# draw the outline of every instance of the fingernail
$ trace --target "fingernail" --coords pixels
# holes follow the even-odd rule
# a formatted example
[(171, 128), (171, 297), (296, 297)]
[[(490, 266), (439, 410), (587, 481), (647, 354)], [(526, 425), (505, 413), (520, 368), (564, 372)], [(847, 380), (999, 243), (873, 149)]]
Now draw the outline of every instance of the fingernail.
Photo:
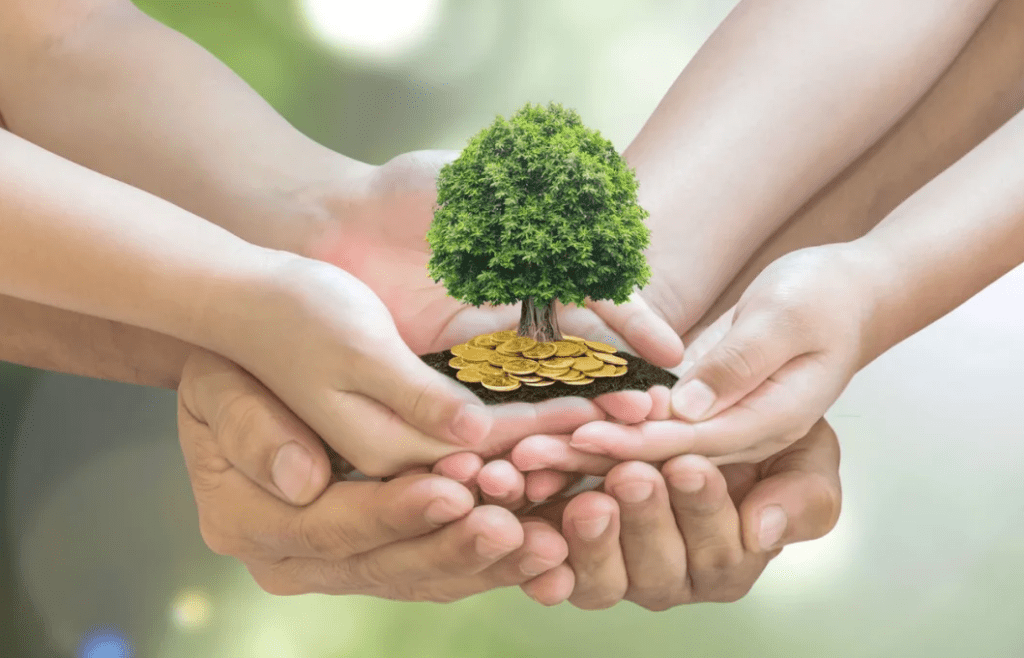
[(607, 528), (610, 522), (610, 515), (606, 515), (593, 519), (576, 519), (574, 522), (578, 535), (585, 540), (592, 541), (600, 537)]
[(424, 512), (424, 517), (427, 522), (433, 525), (438, 526), (444, 525), (464, 516), (468, 511), (465, 507), (445, 498), (441, 498), (430, 503)]
[(453, 434), (463, 443), (467, 445), (475, 445), (485, 436), (489, 413), (478, 405), (469, 405), (464, 407), (452, 422), (450, 428)]
[(645, 481), (638, 481), (619, 485), (614, 488), (614, 495), (621, 501), (632, 504), (640, 503), (649, 499), (653, 492), (654, 487), (652, 483)]
[(476, 540), (476, 550), (479, 555), (484, 558), (493, 560), (505, 555), (513, 550), (513, 548), (493, 541), (479, 535)]
[(670, 474), (668, 477), (670, 484), (676, 489), (684, 493), (693, 494), (701, 490), (706, 485), (706, 478), (703, 473), (691, 471), (683, 471), (685, 472)]
[(679, 417), (692, 422), (702, 420), (715, 403), (716, 396), (713, 390), (702, 381), (694, 379), (673, 392), (671, 400), (673, 414)]
[(788, 521), (787, 515), (781, 507), (773, 505), (765, 508), (761, 514), (758, 538), (761, 548), (766, 551), (772, 549), (780, 540), (786, 528)]
[(312, 457), (306, 449), (294, 442), (290, 442), (279, 448), (272, 465), (272, 480), (279, 490), (292, 502), (299, 502), (310, 481), (314, 464)]
[(552, 568), (549, 564), (538, 556), (533, 555), (529, 555), (520, 562), (520, 570), (525, 576), (533, 577), (545, 572)]

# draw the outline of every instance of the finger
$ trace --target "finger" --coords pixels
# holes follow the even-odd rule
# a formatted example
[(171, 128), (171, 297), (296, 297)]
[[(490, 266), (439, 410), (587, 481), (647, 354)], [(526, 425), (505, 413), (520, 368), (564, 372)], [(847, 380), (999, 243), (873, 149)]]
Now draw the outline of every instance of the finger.
[(553, 470), (600, 475), (604, 474), (617, 463), (609, 458), (590, 454), (572, 448), (569, 444), (569, 437), (562, 435), (535, 435), (522, 440), (513, 448), (510, 458), (514, 466), (523, 473), (541, 470)]
[(290, 513), (268, 506), (259, 506), (259, 514), (253, 514), (256, 505), (245, 506), (233, 514), (234, 522), (253, 543), (258, 542), (278, 555), (326, 559), (340, 559), (398, 541), (420, 536), (467, 515), (475, 503), (475, 499), (466, 488), (455, 482), (433, 475), (417, 475), (386, 482), (344, 482), (333, 485), (315, 502), (296, 513)]
[(575, 588), (569, 600), (574, 606), (587, 610), (608, 608), (620, 601), (626, 592), (628, 584), (625, 566), (619, 542), (619, 509), (613, 498), (597, 492), (586, 492), (569, 501), (563, 514), (563, 534), (569, 546), (569, 563), (575, 574)]
[(620, 509), (620, 540), (629, 583), (626, 598), (650, 610), (664, 610), (687, 602), (688, 596), (686, 548), (671, 507), (664, 479), (656, 468), (643, 462), (625, 462), (611, 470), (605, 480), (605, 491), (615, 497)]
[(788, 363), (757, 389), (735, 405), (706, 421), (695, 423), (679, 421), (651, 421), (629, 426), (600, 421), (586, 424), (573, 433), (569, 445), (576, 450), (619, 460), (662, 461), (681, 454), (694, 453), (712, 457), (715, 464), (746, 462), (759, 462), (787, 447), (808, 431), (810, 423), (805, 424), (807, 418), (820, 418), (847, 383), (835, 380), (829, 373), (836, 367), (811, 356), (801, 356)]
[(686, 455), (671, 460), (664, 465), (663, 472), (669, 487), (669, 495), (678, 525), (682, 533), (687, 552), (687, 570), (693, 598), (705, 601), (733, 601), (745, 595), (767, 562), (766, 556), (749, 557), (744, 551), (741, 535), (739, 516), (729, 496), (726, 481), (719, 471), (707, 459), (697, 455)]
[(374, 584), (385, 589), (389, 584), (413, 582), (424, 577), (453, 576), (463, 577), (479, 573), (522, 546), (525, 537), (522, 525), (509, 511), (494, 506), (475, 507), (461, 522), (445, 527), (415, 542), (397, 542), (380, 547), (376, 550), (352, 556), (341, 573), (354, 573), (357, 580)]
[(434, 465), (432, 472), (460, 483), (468, 489), (475, 497), (479, 494), (476, 478), (484, 464), (483, 459), (476, 453), (457, 453), (441, 459)]
[(575, 575), (571, 567), (567, 564), (561, 564), (541, 575), (521, 585), (522, 590), (533, 600), (545, 606), (552, 606), (557, 605), (565, 601), (570, 597), (575, 586)]
[[(494, 424), (491, 434), (487, 440), (487, 449), (503, 452), (525, 437), (536, 434), (568, 434), (583, 424), (605, 418), (605, 414), (592, 400), (576, 397), (566, 397), (535, 403), (507, 403), (493, 406)], [(482, 452), (478, 448), (475, 452)]]
[[(206, 351), (196, 351), (189, 359), (183, 371), (178, 395), (180, 423), (186, 413), (196, 423), (209, 427), (209, 438), (213, 441), (206, 446), (207, 454), (216, 454), (268, 492), (287, 502), (300, 505), (308, 504), (323, 492), (331, 478), (331, 464), (320, 438), (291, 412), (259, 382), (235, 364)], [(185, 459), (197, 467), (193, 438), (200, 436), (193, 430), (179, 432)]]
[(478, 478), (478, 484), (485, 504), (497, 505), (512, 511), (520, 510), (526, 504), (525, 495), (525, 479), (522, 473), (506, 460), (495, 460), (486, 464), (481, 468)]
[(525, 497), (532, 503), (541, 503), (554, 496), (574, 482), (575, 478), (574, 474), (553, 470), (542, 470), (525, 473)]
[(588, 300), (587, 306), (613, 330), (629, 343), (636, 351), (638, 355), (655, 365), (667, 368), (677, 365), (683, 359), (683, 343), (677, 332), (654, 311), (639, 294), (633, 293), (628, 302), (618, 305), (608, 300), (594, 301)]
[(640, 422), (648, 418), (653, 406), (653, 400), (649, 393), (641, 391), (619, 391), (598, 396), (594, 401), (606, 414), (621, 423), (631, 424)]
[[(455, 446), (474, 447), (481, 443), (489, 434), (493, 420), (489, 411), (471, 391), (454, 380), (430, 367), (412, 352), (401, 339), (388, 314), (389, 326), (366, 348), (353, 351), (351, 362), (352, 370), (359, 375), (351, 380), (352, 390), (378, 403), (423, 435)], [(387, 311), (381, 302), (378, 313), (387, 315)]]
[(744, 499), (740, 507), (745, 543), (748, 550), (755, 552), (768, 552), (789, 544), (818, 538), (830, 532), (837, 522), (841, 511), (842, 494), (839, 473), (839, 444), (834, 431), (823, 419), (813, 427), (810, 433), (764, 465), (763, 479), (754, 486)]
[(701, 357), (672, 390), (672, 410), (677, 417), (693, 422), (704, 420), (729, 407), (754, 390), (784, 365), (804, 352), (802, 336), (791, 326), (780, 321), (775, 313), (742, 314), (735, 319), (733, 325), (725, 337)]
[(651, 407), (646, 420), (667, 420), (672, 418), (670, 402), (670, 391), (668, 387), (659, 385), (649, 389), (648, 394), (651, 400)]
[(266, 583), (257, 578), (262, 586), (292, 587), (295, 591), (285, 593), (314, 592), (332, 594), (362, 593), (406, 600), (426, 600), (431, 594), (438, 595), (437, 589), (422, 585), (421, 581), (471, 576), (479, 573), (522, 546), (524, 538), (523, 527), (509, 511), (495, 507), (476, 507), (466, 517), (425, 536), (409, 541), (399, 541), (340, 560), (296, 558), (271, 563), (261, 573)]

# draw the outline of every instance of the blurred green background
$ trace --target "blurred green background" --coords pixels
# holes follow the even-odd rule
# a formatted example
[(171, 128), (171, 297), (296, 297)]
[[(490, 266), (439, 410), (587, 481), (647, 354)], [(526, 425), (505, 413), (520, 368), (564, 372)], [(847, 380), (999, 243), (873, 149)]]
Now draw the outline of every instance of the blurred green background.
[[(537, 606), (516, 590), (496, 592), (451, 605), (402, 604), (357, 597), (274, 598), (257, 589), (242, 566), (208, 551), (201, 541), (186, 473), (176, 443), (173, 393), (0, 366), (0, 463), (5, 505), (0, 547), (6, 567), (0, 584), (1, 656), (115, 658), (122, 640), (138, 658), (321, 658), (344, 656), (470, 657), (773, 656), (1024, 656), (1024, 445), (1019, 414), (1024, 275), (1019, 269), (954, 314), (903, 344), (860, 374), (829, 416), (844, 445), (845, 510), (838, 528), (824, 540), (785, 549), (747, 598), (736, 604), (690, 606), (655, 615), (628, 604), (597, 613)], [(509, 114), (525, 102), (559, 101), (579, 110), (585, 121), (624, 148), (693, 53), (733, 6), (734, 1), (571, 0), (247, 0), (197, 1), (137, 0), (140, 8), (199, 42), (234, 69), (303, 132), (351, 156), (378, 164), (408, 149), (456, 148), (497, 114)]]

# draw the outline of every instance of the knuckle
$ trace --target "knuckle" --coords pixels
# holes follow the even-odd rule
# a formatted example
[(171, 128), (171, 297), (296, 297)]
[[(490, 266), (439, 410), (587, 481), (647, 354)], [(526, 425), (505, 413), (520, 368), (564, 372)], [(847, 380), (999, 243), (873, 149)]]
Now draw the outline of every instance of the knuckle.
[(220, 444), (234, 448), (254, 444), (249, 439), (259, 428), (264, 418), (264, 408), (254, 396), (247, 394), (240, 394), (230, 399), (223, 407), (219, 418), (217, 439)]
[(757, 345), (745, 343), (730, 343), (721, 346), (716, 354), (713, 365), (726, 384), (740, 384), (748, 382), (761, 372), (765, 359), (762, 351)]
[(686, 603), (686, 598), (679, 587), (673, 587), (670, 591), (666, 591), (665, 585), (658, 587), (643, 586), (631, 587), (626, 595), (626, 599), (651, 612), (662, 612)]
[(611, 586), (605, 587), (598, 591), (594, 591), (584, 592), (570, 597), (570, 603), (576, 607), (585, 610), (601, 610), (610, 608), (622, 601), (626, 595), (628, 587), (624, 582), (621, 586)]
[(310, 516), (300, 513), (295, 516), (289, 531), (292, 537), (302, 546), (315, 555), (324, 556), (350, 555), (356, 552), (353, 547), (358, 543), (358, 532), (354, 527), (350, 527), (337, 523), (323, 523), (317, 522)]
[(220, 555), (237, 557), (240, 553), (239, 543), (229, 534), (223, 531), (223, 523), (219, 521), (212, 514), (200, 512), (199, 519), (200, 534), (204, 542), (213, 553)]

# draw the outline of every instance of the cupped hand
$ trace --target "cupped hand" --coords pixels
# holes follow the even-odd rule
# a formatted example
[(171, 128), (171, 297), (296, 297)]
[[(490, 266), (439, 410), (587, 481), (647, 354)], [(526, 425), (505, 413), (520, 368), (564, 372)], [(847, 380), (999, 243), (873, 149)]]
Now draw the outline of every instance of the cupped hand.
[(357, 593), (404, 600), (450, 601), (498, 587), (522, 584), (564, 562), (567, 548), (557, 531), (540, 521), (520, 522), (510, 512), (494, 506), (474, 507), (474, 496), (462, 485), (436, 475), (412, 475), (387, 482), (345, 481), (332, 483), (328, 457), (318, 437), (255, 379), (228, 360), (199, 351), (190, 358), (183, 373), (178, 398), (179, 437), (195, 495), (203, 538), (213, 551), (241, 559), (262, 589), (274, 594), (326, 593), (339, 594)]
[(571, 590), (570, 603), (584, 609), (604, 609), (626, 599), (654, 611), (702, 601), (733, 601), (746, 595), (769, 561), (787, 544), (821, 537), (835, 527), (841, 508), (838, 442), (830, 427), (822, 420), (803, 438), (758, 466), (739, 464), (716, 467), (703, 457), (691, 454), (668, 460), (660, 470), (643, 462), (618, 463), (606, 476), (604, 493), (589, 491), (554, 507), (547, 513), (560, 521), (569, 549), (568, 562), (521, 586), (526, 593), (541, 603), (556, 604)]
[(709, 456), (714, 463), (759, 462), (801, 438), (836, 400), (865, 359), (865, 348), (874, 313), (864, 261), (846, 244), (817, 247), (794, 252), (775, 261), (748, 287), (733, 311), (726, 313), (689, 345), (686, 360), (678, 371), (682, 376), (670, 395), (673, 419), (648, 422), (629, 427), (602, 422), (587, 424), (574, 433), (570, 444), (573, 451), (620, 460), (663, 461), (687, 452)]
[[(314, 256), (336, 264), (362, 280), (377, 294), (391, 312), (402, 338), (416, 354), (440, 351), (479, 334), (513, 328), (519, 323), (519, 306), (467, 306), (448, 296), (443, 282), (435, 283), (426, 272), (430, 253), (425, 236), (432, 221), (436, 195), (436, 178), (442, 166), (458, 156), (457, 152), (431, 150), (403, 154), (372, 170), (361, 186), (361, 198), (338, 209), (338, 215), (345, 218), (313, 250)], [(682, 344), (678, 336), (638, 294), (630, 302), (618, 306), (608, 301), (590, 303), (586, 308), (558, 305), (559, 324), (563, 331), (607, 342), (634, 353), (663, 368), (677, 365), (682, 357)]]

